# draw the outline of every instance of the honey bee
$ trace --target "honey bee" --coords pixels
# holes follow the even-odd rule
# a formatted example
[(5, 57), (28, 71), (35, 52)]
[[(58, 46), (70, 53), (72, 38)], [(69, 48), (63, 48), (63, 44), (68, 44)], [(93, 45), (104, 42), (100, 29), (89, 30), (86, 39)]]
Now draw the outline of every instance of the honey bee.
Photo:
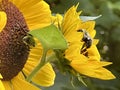
[(87, 49), (91, 47), (93, 41), (89, 34), (86, 30), (82, 29), (76, 31), (81, 32), (83, 32), (83, 36), (82, 40), (84, 43), (81, 49), (81, 53), (87, 52), (86, 51)]
[(35, 43), (36, 44), (34, 39), (32, 35), (30, 34), (29, 34), (23, 38), (23, 42), (31, 48), (35, 47)]

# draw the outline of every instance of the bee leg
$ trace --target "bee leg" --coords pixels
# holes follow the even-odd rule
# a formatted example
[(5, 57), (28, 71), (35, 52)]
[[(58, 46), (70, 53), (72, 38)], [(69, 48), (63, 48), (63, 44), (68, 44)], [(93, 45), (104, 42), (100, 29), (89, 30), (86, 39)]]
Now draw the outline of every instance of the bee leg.
[(80, 51), (81, 54), (86, 51), (86, 44), (84, 43), (81, 49), (81, 53)]
[(84, 43), (81, 49), (80, 53), (88, 57), (88, 54), (86, 44)]

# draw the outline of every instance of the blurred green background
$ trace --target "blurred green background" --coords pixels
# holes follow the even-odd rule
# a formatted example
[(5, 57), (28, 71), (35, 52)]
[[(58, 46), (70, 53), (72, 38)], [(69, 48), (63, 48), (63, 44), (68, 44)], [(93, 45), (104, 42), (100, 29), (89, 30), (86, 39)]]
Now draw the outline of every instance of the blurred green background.
[(73, 88), (71, 84), (70, 83), (69, 76), (67, 75), (65, 76), (58, 73), (56, 73), (57, 75), (55, 83), (55, 85), (51, 87), (47, 88), (43, 88), (43, 90), (120, 90), (120, 0), (45, 0), (50, 6), (52, 13), (59, 13), (64, 14), (64, 12), (68, 10), (72, 5), (76, 5), (79, 1), (79, 5), (78, 10), (83, 10), (82, 15), (89, 16), (96, 16), (101, 15), (103, 16), (96, 20), (96, 26), (95, 28), (97, 32), (96, 38), (99, 38), (100, 40), (100, 41), (97, 47), (98, 47), (100, 53), (103, 60), (109, 61), (113, 62), (113, 65), (106, 67), (110, 70), (115, 74), (117, 78), (114, 80), (104, 81), (96, 79), (90, 78), (85, 79), (86, 84), (87, 82), (88, 87), (86, 87), (81, 83), (76, 80), (75, 81), (74, 85), (76, 86), (74, 87)]

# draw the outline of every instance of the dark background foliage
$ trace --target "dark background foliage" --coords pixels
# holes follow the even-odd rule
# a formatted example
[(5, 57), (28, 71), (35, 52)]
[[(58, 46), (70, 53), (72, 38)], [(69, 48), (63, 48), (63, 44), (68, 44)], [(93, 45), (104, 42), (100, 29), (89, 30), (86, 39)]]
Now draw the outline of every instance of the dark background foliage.
[(101, 15), (103, 16), (96, 20), (96, 26), (95, 28), (97, 32), (96, 38), (99, 38), (100, 40), (99, 45), (98, 43), (98, 48), (102, 58), (104, 60), (113, 62), (112, 66), (106, 67), (110, 70), (115, 74), (117, 78), (114, 80), (103, 81), (101, 80), (89, 78), (85, 80), (88, 86), (89, 87), (86, 87), (81, 83), (76, 80), (75, 81), (75, 89), (70, 83), (69, 77), (68, 75), (64, 76), (58, 73), (57, 72), (57, 77), (55, 83), (55, 85), (49, 88), (42, 89), (45, 90), (120, 90), (120, 0), (45, 0), (50, 6), (52, 13), (58, 13), (65, 14), (63, 13), (69, 9), (72, 5), (76, 5), (79, 1), (79, 5), (78, 10), (83, 10), (82, 15), (89, 16), (96, 16)]

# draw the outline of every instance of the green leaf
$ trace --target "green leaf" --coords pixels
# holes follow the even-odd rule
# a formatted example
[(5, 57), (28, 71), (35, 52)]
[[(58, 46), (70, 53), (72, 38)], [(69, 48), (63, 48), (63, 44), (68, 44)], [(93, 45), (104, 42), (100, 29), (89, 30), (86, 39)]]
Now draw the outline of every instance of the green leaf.
[(62, 50), (67, 48), (67, 43), (65, 39), (64, 38), (63, 34), (61, 32), (55, 25), (52, 24), (46, 27), (34, 30), (30, 31), (29, 33), (38, 39), (41, 43), (43, 47), (43, 48), (48, 49), (62, 49)]

